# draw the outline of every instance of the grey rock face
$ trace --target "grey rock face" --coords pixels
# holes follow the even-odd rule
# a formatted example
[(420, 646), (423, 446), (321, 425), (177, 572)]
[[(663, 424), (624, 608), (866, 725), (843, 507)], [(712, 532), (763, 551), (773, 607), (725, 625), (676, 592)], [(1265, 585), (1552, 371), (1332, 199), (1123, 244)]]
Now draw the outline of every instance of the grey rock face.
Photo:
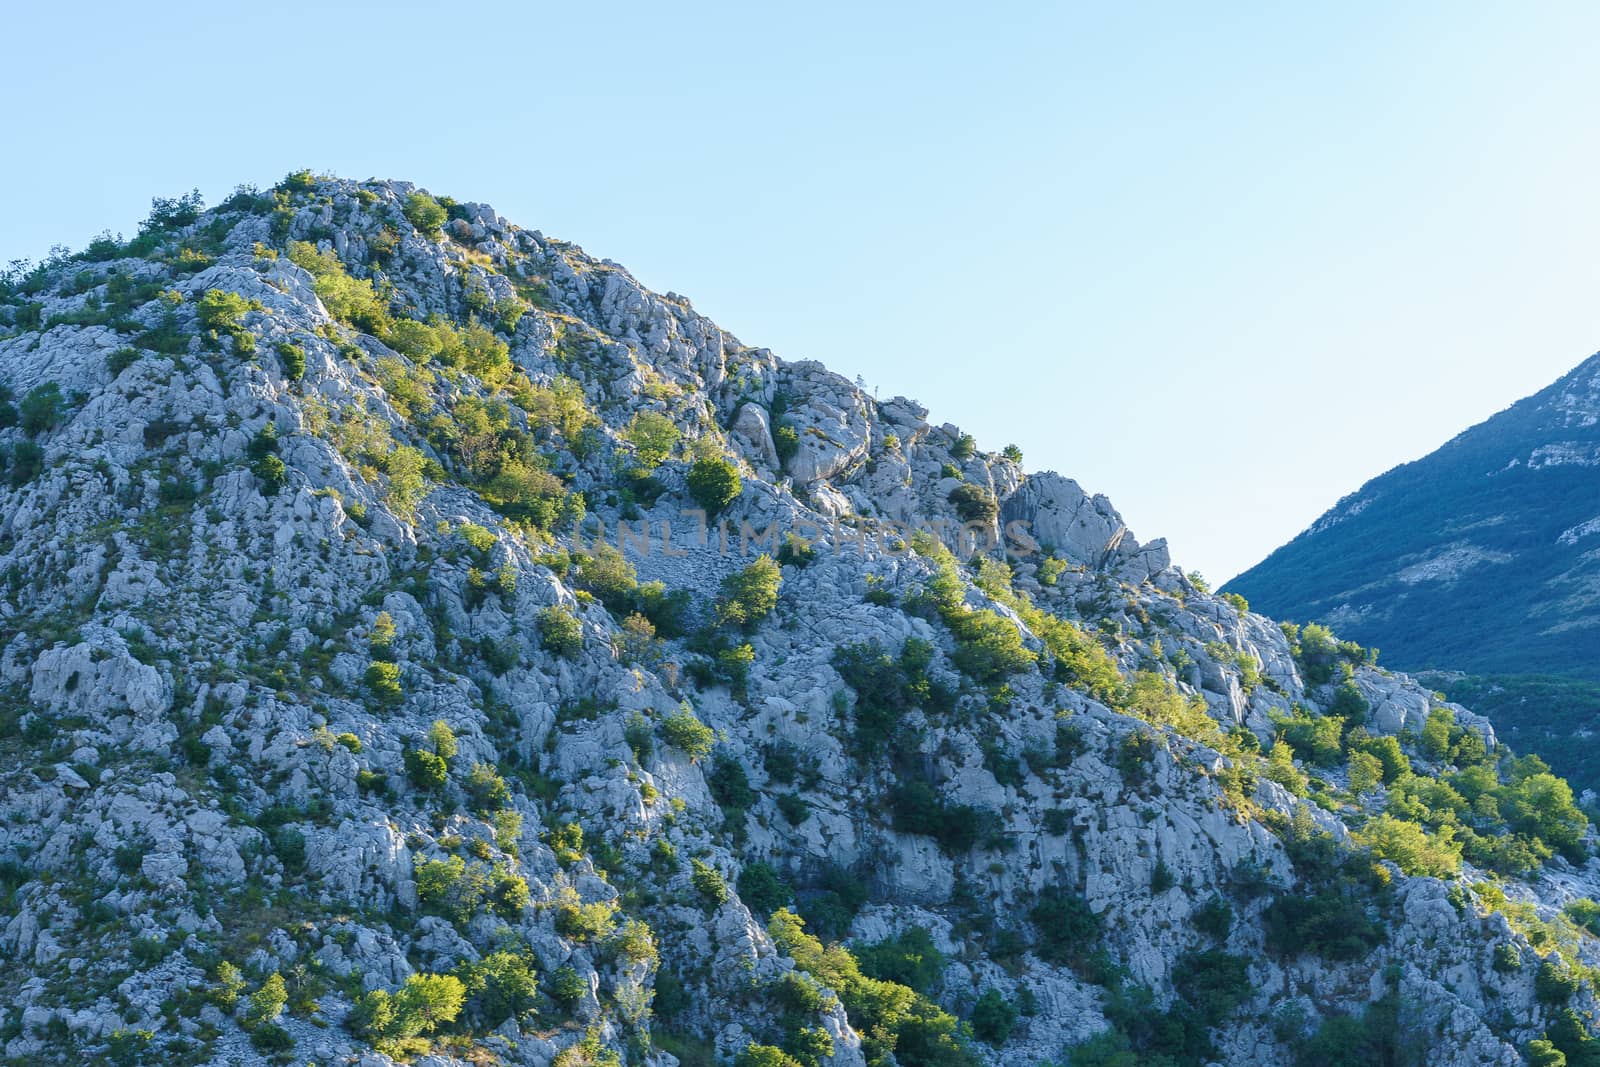
[[(150, 255), (55, 264), (0, 303), (0, 381), (35, 414), (25, 429), (0, 406), (0, 796), (1, 1042), (16, 1062), (98, 1062), (133, 1050), (148, 1061), (257, 1062), (274, 1040), (319, 1063), (392, 1064), (375, 997), (452, 976), (465, 1001), (414, 1063), (580, 1064), (612, 1052), (660, 1067), (708, 1050), (728, 1062), (750, 1044), (831, 1045), (833, 1067), (890, 1063), (854, 988), (768, 926), (773, 908), (792, 903), (817, 933), (881, 964), (880, 942), (924, 929), (940, 955), (915, 1010), (966, 1022), (991, 992), (1019, 1010), (1009, 1030), (953, 1039), (959, 1063), (1054, 1063), (1107, 1028), (1108, 977), (1150, 990), (1149, 1014), (1192, 998), (1196, 959), (1244, 974), (1209, 1036), (1212, 1063), (1291, 1065), (1299, 1036), (1390, 996), (1431, 1025), (1427, 1064), (1509, 1063), (1549, 1024), (1535, 998), (1536, 939), (1549, 923), (1570, 958), (1599, 964), (1592, 939), (1560, 923), (1561, 907), (1600, 894), (1600, 868), (1558, 858), (1494, 888), (1468, 863), (1457, 877), (1325, 875), (1373, 867), (1358, 850), (1399, 781), (1353, 796), (1343, 757), (1274, 764), (1256, 753), (1295, 723), (1325, 719), (1345, 677), (1308, 686), (1306, 664), (1275, 622), (1191, 584), (1159, 541), (1137, 542), (1109, 502), (1054, 473), (1028, 474), (903, 397), (880, 401), (815, 362), (790, 363), (723, 332), (679, 296), (651, 294), (620, 267), (502, 219), (484, 204), (451, 204), (439, 233), (417, 231), (406, 213), (410, 184), (306, 178), (156, 235)], [(1414, 739), (1441, 705), (1414, 680), (1343, 659), (1373, 736), (1402, 738), (1419, 779), (1454, 780)], [(1351, 899), (1384, 934), (1332, 959), (1278, 944), (1276, 902), (1322, 894)], [(687, 488), (692, 460), (714, 454), (738, 464), (742, 492), (703, 527)], [(763, 553), (784, 559), (771, 614), (737, 621), (726, 582)], [(667, 412), (680, 438), (650, 478), (635, 477), (627, 427), (641, 410)], [(253, 1029), (250, 1003), (277, 973), (290, 995), (272, 1030)], [(516, 964), (537, 972), (539, 998), (489, 985)], [(62, 402), (43, 426), (29, 392), (52, 381)], [(783, 425), (800, 445), (781, 473), (772, 434)], [(1453, 707), (1454, 724), (1494, 744), (1489, 723)], [(1486, 836), (1502, 832), (1483, 806), (1459, 817)], [(213, 293), (240, 295), (237, 322), (215, 312)]]

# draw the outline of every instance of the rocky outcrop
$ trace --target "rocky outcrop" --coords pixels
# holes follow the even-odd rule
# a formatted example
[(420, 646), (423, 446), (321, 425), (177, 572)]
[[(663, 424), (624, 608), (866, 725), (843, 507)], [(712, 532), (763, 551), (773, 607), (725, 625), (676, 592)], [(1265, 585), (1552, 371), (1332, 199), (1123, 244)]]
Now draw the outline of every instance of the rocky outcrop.
[[(816, 363), (789, 363), (724, 333), (680, 296), (651, 294), (622, 268), (501, 218), (486, 205), (429, 201), (409, 184), (296, 177), (187, 221), (153, 221), (143, 238), (9, 280), (0, 297), (0, 735), (1, 1043), (13, 1062), (257, 1062), (269, 1055), (377, 1067), (428, 1044), (427, 1064), (729, 1063), (756, 1043), (829, 1067), (1059, 1063), (1083, 1043), (1150, 1059), (1182, 1032), (1185, 1062), (1289, 1066), (1353, 1026), (1389, 1027), (1434, 1066), (1506, 1062), (1560, 1020), (1537, 999), (1540, 951), (1574, 971), (1600, 962), (1593, 940), (1561, 910), (1600, 893), (1586, 829), (1547, 848), (1497, 810), (1494, 793), (1533, 779), (1554, 811), (1561, 791), (1497, 751), (1490, 724), (1345, 646), (1310, 659), (1303, 641), (1235, 598), (1211, 596), (1171, 564), (1164, 541), (1137, 542), (1109, 502), (1054, 473), (1030, 474), (903, 397), (880, 401)], [(1475, 852), (1453, 871), (1367, 840), (1382, 812), (1445, 854), (1471, 831)], [(725, 458), (741, 483), (712, 517), (696, 464)], [(1475, 794), (1442, 824), (1417, 821), (1418, 796), (1443, 806), (1451, 781)], [(646, 461), (635, 419), (646, 410), (671, 419)], [(793, 906), (831, 951), (768, 921)], [(1333, 913), (1307, 935), (1290, 914), (1304, 900)], [(1491, 885), (1472, 858), (1521, 863)], [(407, 1012), (427, 988), (435, 1032)], [(1582, 982), (1567, 1003), (1593, 1010)]]

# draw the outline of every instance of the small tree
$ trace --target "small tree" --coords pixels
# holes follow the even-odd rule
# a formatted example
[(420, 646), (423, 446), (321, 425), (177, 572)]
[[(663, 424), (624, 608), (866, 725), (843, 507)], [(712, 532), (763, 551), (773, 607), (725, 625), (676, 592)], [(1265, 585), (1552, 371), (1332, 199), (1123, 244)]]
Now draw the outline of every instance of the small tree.
[(721, 584), (722, 600), (718, 608), (718, 615), (721, 621), (747, 627), (753, 626), (769, 615), (776, 605), (781, 584), (781, 568), (770, 556), (763, 554), (748, 566), (724, 578)]
[(963, 522), (973, 522), (992, 523), (998, 515), (998, 506), (992, 494), (985, 488), (972, 484), (962, 484), (950, 492), (948, 499), (955, 507), (958, 515)]
[(1358, 796), (1364, 795), (1380, 784), (1383, 778), (1383, 763), (1378, 757), (1369, 753), (1357, 751), (1350, 754), (1348, 761), (1349, 784), (1351, 792)]
[(245, 1028), (249, 1029), (275, 1020), (281, 1012), (287, 1001), (287, 992), (284, 980), (279, 973), (274, 973), (266, 979), (258, 990), (250, 995), (244, 1021)]
[(417, 788), (431, 791), (443, 788), (448, 781), (448, 766), (445, 760), (434, 753), (423, 750), (409, 749), (404, 754), (404, 761), (408, 777)]
[(277, 351), (284, 375), (288, 380), (297, 381), (303, 378), (306, 367), (306, 356), (303, 348), (288, 342), (282, 342), (277, 345)]
[(421, 232), (429, 236), (437, 235), (448, 216), (446, 209), (432, 196), (424, 192), (416, 191), (407, 197), (402, 210), (408, 221)]
[(252, 470), (261, 483), (263, 496), (275, 496), (287, 483), (287, 467), (277, 455), (268, 454), (257, 460), (252, 466)]
[(31, 437), (55, 428), (59, 424), (63, 405), (63, 398), (58, 384), (52, 381), (43, 384), (31, 390), (20, 403), (20, 425), (23, 431)]
[(435, 754), (446, 761), (454, 758), (458, 750), (458, 745), (456, 737), (453, 731), (444, 720), (434, 720), (428, 732), (428, 740)]
[(626, 432), (627, 439), (634, 445), (641, 469), (646, 473), (652, 471), (670, 456), (679, 438), (679, 430), (669, 417), (654, 411), (641, 411), (634, 416)]
[(667, 742), (685, 753), (694, 761), (704, 758), (711, 750), (715, 740), (715, 733), (698, 719), (689, 705), (685, 704), (662, 721), (661, 732)]
[(691, 885), (713, 907), (722, 905), (728, 899), (729, 895), (726, 883), (721, 874), (713, 867), (698, 859), (691, 859)]
[(560, 606), (552, 606), (541, 610), (538, 616), (538, 629), (543, 646), (557, 656), (568, 659), (575, 658), (583, 648), (582, 623), (569, 611)]
[(742, 493), (742, 482), (735, 466), (725, 459), (709, 457), (695, 462), (687, 477), (687, 487), (692, 499), (704, 509), (709, 517), (715, 517)]
[(740, 897), (757, 917), (769, 916), (773, 912), (788, 905), (793, 899), (794, 890), (772, 866), (764, 862), (757, 861), (745, 865), (738, 878), (737, 885)]
[(373, 661), (369, 665), (365, 675), (365, 683), (380, 704), (391, 707), (399, 705), (403, 700), (403, 693), (400, 683), (400, 667), (393, 662)]
[(974, 1035), (992, 1046), (1004, 1045), (1017, 1021), (1018, 1010), (998, 989), (990, 988), (983, 993), (973, 1008), (971, 1020)]

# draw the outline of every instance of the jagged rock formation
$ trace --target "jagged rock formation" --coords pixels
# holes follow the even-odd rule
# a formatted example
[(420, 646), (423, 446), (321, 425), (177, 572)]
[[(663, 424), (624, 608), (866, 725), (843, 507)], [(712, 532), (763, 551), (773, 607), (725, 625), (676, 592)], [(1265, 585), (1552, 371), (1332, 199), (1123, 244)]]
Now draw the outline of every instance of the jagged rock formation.
[(782, 362), (575, 247), (508, 224), (485, 205), (438, 202), (404, 184), (296, 176), (264, 195), (245, 189), (214, 211), (162, 201), (143, 231), (9, 278), (1, 296), (0, 697), (4, 726), (0, 1039), (10, 1062), (382, 1063), (426, 1053), (432, 1062), (881, 1065), (1175, 1062), (1517, 1064), (1532, 1040), (1588, 1056), (1598, 868), (1590, 829), (1558, 781), (1500, 749), (1490, 724), (1312, 629), (1298, 634), (1190, 583), (1159, 541), (1140, 546), (1107, 501), (1054, 474), (1031, 475), (902, 398), (880, 403), (818, 364)]

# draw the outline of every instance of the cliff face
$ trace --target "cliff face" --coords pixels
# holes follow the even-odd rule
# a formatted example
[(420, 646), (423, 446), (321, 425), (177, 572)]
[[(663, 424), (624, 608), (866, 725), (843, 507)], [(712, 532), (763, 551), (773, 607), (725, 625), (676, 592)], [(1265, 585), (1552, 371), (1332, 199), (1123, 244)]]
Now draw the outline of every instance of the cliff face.
[(0, 710), (4, 716), (0, 1039), (13, 1062), (377, 1062), (429, 1054), (432, 1062), (833, 1064), (1410, 1062), (1511, 1065), (1542, 1035), (1584, 1056), (1597, 869), (1588, 825), (1559, 781), (1499, 748), (1490, 725), (1314, 628), (1298, 633), (1189, 583), (1160, 542), (1138, 543), (1108, 501), (1053, 473), (1030, 474), (901, 398), (881, 403), (816, 363), (780, 361), (575, 247), (508, 224), (484, 205), (438, 202), (402, 184), (300, 176), (201, 213), (193, 202), (162, 202), (133, 242), (103, 240), (5, 284), (0, 451)]

